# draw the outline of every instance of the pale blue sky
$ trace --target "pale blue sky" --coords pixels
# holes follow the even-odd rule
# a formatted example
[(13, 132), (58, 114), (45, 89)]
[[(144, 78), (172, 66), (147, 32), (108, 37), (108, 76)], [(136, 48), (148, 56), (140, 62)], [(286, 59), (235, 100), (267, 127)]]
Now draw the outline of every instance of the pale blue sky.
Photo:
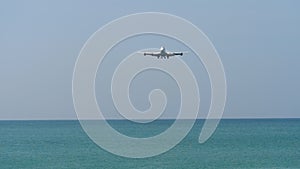
[[(72, 75), (75, 62), (81, 48), (90, 35), (102, 26), (112, 20), (122, 16), (138, 12), (147, 12), (152, 11), (170, 13), (184, 18), (190, 21), (206, 33), (218, 51), (224, 65), (228, 87), (228, 94), (224, 117), (229, 118), (255, 118), (266, 117), (270, 118), (285, 117), (291, 118), (296, 117), (300, 118), (300, 107), (299, 102), (300, 90), (300, 31), (300, 1), (237, 1), (199, 1), (183, 2), (153, 0), (148, 2), (140, 1), (112, 1), (102, 2), (90, 1), (0, 1), (0, 76), (1, 80), (0, 97), (0, 119), (76, 119), (72, 101)], [(193, 59), (185, 58), (193, 70), (199, 69), (198, 81), (206, 78), (201, 63), (194, 63)], [(208, 107), (209, 97), (206, 89), (209, 85), (203, 80), (203, 100), (203, 113)], [(158, 41), (158, 37), (150, 37), (149, 45), (153, 45)], [(133, 97), (133, 102), (143, 110), (143, 104)], [(141, 86), (145, 80), (140, 76), (140, 82), (136, 82), (132, 85)], [(158, 47), (163, 43), (176, 43), (165, 40), (157, 43)], [(161, 75), (156, 75), (157, 78), (164, 79)], [(175, 106), (170, 105), (170, 113)], [(172, 91), (175, 87), (168, 92), (175, 95)], [(172, 104), (177, 104), (176, 98)], [(107, 112), (112, 108), (107, 107)]]

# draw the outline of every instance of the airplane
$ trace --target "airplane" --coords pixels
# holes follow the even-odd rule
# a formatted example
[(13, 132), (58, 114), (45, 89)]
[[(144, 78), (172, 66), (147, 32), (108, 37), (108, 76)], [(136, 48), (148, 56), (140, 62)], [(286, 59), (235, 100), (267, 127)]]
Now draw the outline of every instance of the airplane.
[(161, 58), (162, 59), (166, 59), (164, 58), (170, 59), (168, 58), (174, 56), (178, 55), (183, 56), (184, 53), (188, 53), (186, 52), (170, 52), (166, 51), (165, 47), (161, 46), (160, 51), (158, 52), (140, 52), (145, 56), (150, 55), (148, 56), (153, 56), (157, 57), (157, 59)]

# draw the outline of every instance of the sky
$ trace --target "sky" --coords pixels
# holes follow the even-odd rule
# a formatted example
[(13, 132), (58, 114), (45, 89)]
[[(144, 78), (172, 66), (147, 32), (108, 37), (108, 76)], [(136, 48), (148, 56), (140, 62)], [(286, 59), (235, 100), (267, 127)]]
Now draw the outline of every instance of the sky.
[[(0, 120), (29, 119), (76, 119), (72, 96), (72, 76), (76, 60), (83, 45), (94, 32), (109, 22), (125, 15), (143, 12), (160, 12), (173, 14), (189, 20), (206, 34), (217, 50), (224, 66), (227, 82), (227, 100), (223, 118), (300, 118), (299, 98), (300, 94), (300, 40), (300, 2), (295, 0), (275, 1), (268, 0), (264, 1), (200, 1), (180, 2), (151, 0), (153, 1), (65, 1), (0, 1), (0, 104)], [(140, 109), (146, 109), (149, 103), (144, 99), (153, 87), (161, 86), (171, 98), (166, 110), (167, 117), (173, 117), (173, 112), (177, 109), (179, 93), (171, 78), (158, 72), (153, 71), (137, 77), (132, 83), (131, 96), (133, 104)], [(115, 63), (118, 59), (111, 59), (119, 52), (133, 50), (136, 43), (145, 41), (143, 47), (149, 45), (149, 48), (158, 47), (162, 44), (167, 45), (170, 50), (185, 49), (184, 45), (167, 38), (154, 36), (141, 38), (137, 37), (124, 42), (111, 51), (108, 55), (107, 63), (102, 67), (103, 71), (97, 74), (96, 85), (101, 86), (103, 81), (107, 81)], [(200, 117), (204, 117), (208, 109), (210, 96), (209, 82), (203, 66), (192, 57), (183, 58), (196, 73), (197, 81), (201, 83), (200, 92), (201, 96)], [(114, 110), (107, 88), (96, 87), (96, 91), (99, 105), (103, 104), (103, 108), (111, 119), (119, 117), (110, 112)], [(118, 55), (120, 60), (123, 55)]]

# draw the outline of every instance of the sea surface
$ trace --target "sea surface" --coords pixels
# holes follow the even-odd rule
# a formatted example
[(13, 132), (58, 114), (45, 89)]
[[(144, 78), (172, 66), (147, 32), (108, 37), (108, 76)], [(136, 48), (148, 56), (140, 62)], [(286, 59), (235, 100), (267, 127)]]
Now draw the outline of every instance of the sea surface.
[[(104, 150), (98, 146), (85, 134), (78, 121), (0, 121), (0, 169), (73, 169), (77, 168), (90, 169), (104, 168), (105, 169), (130, 169), (134, 168), (143, 169), (156, 169), (163, 168), (177, 169), (223, 168), (270, 168), (274, 169), (281, 168), (300, 168), (300, 119), (255, 119), (251, 120), (222, 120), (216, 131), (210, 139), (205, 144), (198, 144), (198, 138), (203, 124), (203, 120), (197, 120), (194, 126), (188, 135), (184, 138), (182, 142), (169, 151), (160, 155), (154, 157), (138, 159), (126, 158), (114, 155)], [(174, 122), (171, 120), (158, 120), (149, 125), (136, 125), (131, 122), (125, 121), (113, 120), (109, 122), (114, 128), (123, 133), (135, 137), (146, 137), (157, 134), (167, 129)]]

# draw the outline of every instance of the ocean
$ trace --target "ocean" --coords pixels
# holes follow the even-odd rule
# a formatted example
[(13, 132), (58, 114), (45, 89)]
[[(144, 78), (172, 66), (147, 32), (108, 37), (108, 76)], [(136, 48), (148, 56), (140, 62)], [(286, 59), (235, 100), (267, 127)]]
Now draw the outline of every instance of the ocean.
[[(247, 120), (222, 120), (213, 136), (205, 144), (198, 144), (198, 138), (203, 124), (203, 120), (197, 120), (194, 126), (188, 135), (179, 144), (169, 151), (157, 156), (148, 158), (136, 159), (127, 158), (114, 155), (104, 150), (98, 146), (85, 134), (78, 121), (0, 121), (0, 169), (73, 169), (77, 168), (88, 169), (95, 169), (99, 168), (108, 169), (130, 169), (134, 168), (141, 169), (172, 169), (231, 168), (261, 168), (265, 169), (270, 168), (274, 169), (283, 168), (300, 168), (300, 119), (251, 119)], [(171, 120), (158, 120), (149, 125), (141, 125), (137, 126), (131, 122), (118, 120), (113, 120), (108, 122), (115, 128), (125, 134), (135, 137), (146, 137), (150, 135), (155, 135), (167, 129), (174, 122)]]

